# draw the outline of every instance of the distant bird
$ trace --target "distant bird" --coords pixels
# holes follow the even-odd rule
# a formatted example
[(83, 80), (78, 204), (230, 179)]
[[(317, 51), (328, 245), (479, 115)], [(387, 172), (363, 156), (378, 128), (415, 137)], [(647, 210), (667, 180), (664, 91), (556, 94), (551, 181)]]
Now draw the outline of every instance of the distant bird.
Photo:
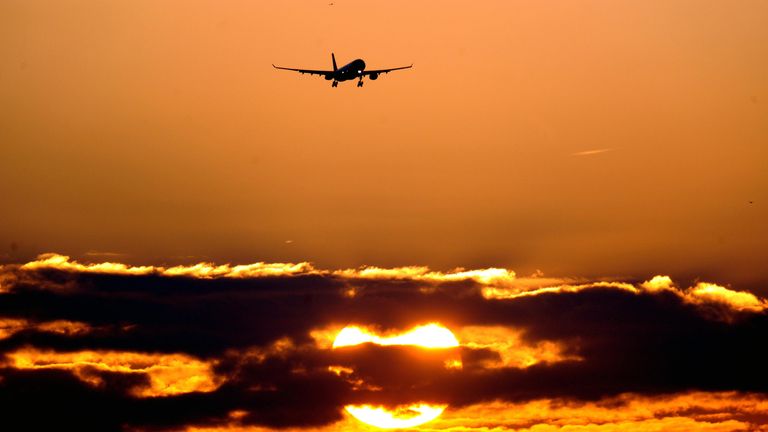
[(749, 201), (749, 204), (753, 204), (753, 201)]
[(334, 3), (330, 3), (327, 5), (332, 6), (334, 5)]

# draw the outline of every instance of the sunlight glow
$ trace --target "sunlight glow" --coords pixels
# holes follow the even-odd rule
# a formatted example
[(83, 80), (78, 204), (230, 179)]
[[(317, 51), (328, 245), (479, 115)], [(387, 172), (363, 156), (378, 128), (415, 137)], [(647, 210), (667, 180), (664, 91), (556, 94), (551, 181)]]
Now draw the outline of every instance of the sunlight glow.
[(424, 403), (405, 406), (400, 406), (393, 409), (388, 409), (380, 406), (376, 407), (368, 405), (349, 405), (345, 407), (345, 410), (358, 420), (369, 425), (385, 429), (406, 428), (411, 428), (421, 425), (437, 418), (445, 409), (448, 405), (432, 405)]
[(375, 334), (364, 328), (353, 326), (346, 327), (339, 332), (333, 344), (333, 348), (359, 345), (365, 343), (372, 343), (383, 346), (398, 345), (413, 345), (425, 348), (450, 348), (459, 346), (459, 342), (450, 330), (436, 323), (429, 324), (416, 327), (406, 333), (382, 337)]
[[(459, 347), (459, 342), (451, 331), (438, 323), (430, 323), (413, 328), (403, 333), (381, 336), (367, 328), (355, 326), (349, 326), (342, 329), (337, 335), (333, 343), (333, 348), (348, 347), (367, 343), (371, 343), (384, 346), (403, 345), (411, 345), (429, 349), (450, 348)], [(346, 411), (358, 420), (372, 426), (386, 429), (409, 428), (421, 425), (435, 419), (446, 409), (447, 405), (422, 403), (392, 407), (364, 405), (348, 405), (344, 407)], [(448, 359), (444, 365), (450, 369), (462, 369), (461, 359)], [(331, 370), (339, 375), (348, 371), (344, 367)]]

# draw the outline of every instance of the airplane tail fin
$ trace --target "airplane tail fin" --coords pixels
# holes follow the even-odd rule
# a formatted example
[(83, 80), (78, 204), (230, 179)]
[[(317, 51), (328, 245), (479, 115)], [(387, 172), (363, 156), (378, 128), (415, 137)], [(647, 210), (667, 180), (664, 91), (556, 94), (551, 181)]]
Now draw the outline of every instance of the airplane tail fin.
[(334, 72), (338, 70), (337, 66), (334, 53), (332, 53), (332, 57), (333, 67)]

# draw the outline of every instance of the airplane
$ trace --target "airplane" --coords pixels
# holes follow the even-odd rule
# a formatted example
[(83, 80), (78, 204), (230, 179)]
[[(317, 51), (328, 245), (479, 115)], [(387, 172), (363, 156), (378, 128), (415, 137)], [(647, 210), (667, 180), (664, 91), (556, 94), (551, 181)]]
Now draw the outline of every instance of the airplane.
[(333, 80), (332, 87), (337, 87), (339, 82), (356, 79), (359, 79), (356, 87), (363, 87), (363, 77), (367, 76), (372, 80), (378, 79), (379, 75), (388, 73), (392, 71), (411, 68), (413, 64), (406, 66), (387, 69), (373, 70), (365, 71), (366, 63), (361, 59), (357, 59), (338, 69), (334, 54), (332, 54), (333, 71), (313, 70), (282, 67), (271, 65), (277, 69), (295, 71), (303, 74), (318, 75), (323, 76), (327, 80)]

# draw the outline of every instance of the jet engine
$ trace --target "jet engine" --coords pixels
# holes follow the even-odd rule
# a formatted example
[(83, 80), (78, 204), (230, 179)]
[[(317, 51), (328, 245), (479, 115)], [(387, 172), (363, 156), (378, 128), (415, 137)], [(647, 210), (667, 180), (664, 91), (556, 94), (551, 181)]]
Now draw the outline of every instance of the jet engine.
[(332, 80), (333, 78), (333, 74), (328, 74), (324, 75), (325, 80)]
[(378, 79), (378, 75), (380, 74), (374, 73), (369, 75), (370, 80), (374, 80)]

